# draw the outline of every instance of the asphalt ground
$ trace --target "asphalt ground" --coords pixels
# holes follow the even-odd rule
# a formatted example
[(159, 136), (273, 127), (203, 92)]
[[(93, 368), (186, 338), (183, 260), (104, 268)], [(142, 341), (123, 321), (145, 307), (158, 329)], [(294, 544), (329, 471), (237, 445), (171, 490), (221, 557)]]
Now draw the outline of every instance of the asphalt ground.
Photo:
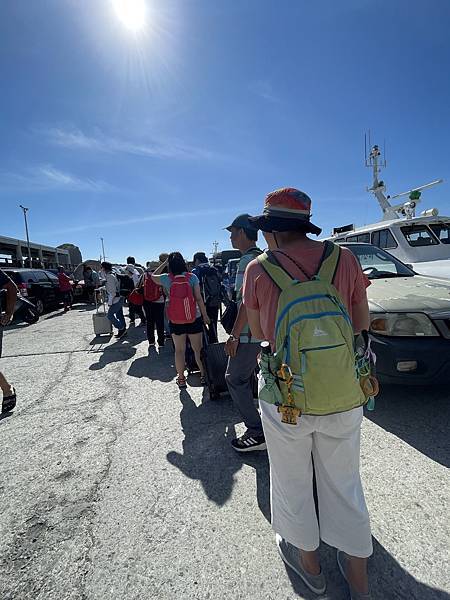
[[(50, 313), (33, 326), (15, 325), (6, 330), (0, 368), (17, 388), (18, 408), (0, 419), (1, 501), (0, 538), (0, 600), (91, 600), (204, 599), (281, 600), (316, 598), (278, 557), (270, 524), (269, 469), (266, 452), (239, 455), (230, 448), (230, 440), (243, 429), (228, 397), (211, 402), (195, 376), (190, 377), (188, 390), (180, 392), (174, 382), (173, 352), (170, 346), (149, 355), (143, 327), (132, 328), (122, 340), (94, 338), (91, 308), (80, 306), (68, 314)], [(384, 388), (373, 413), (367, 413), (363, 423), (361, 467), (374, 535), (374, 554), (369, 563), (373, 599), (450, 599), (449, 564), (449, 387), (434, 389)], [(322, 564), (329, 587), (323, 598), (340, 600), (350, 597), (336, 566), (334, 549), (321, 545)]]

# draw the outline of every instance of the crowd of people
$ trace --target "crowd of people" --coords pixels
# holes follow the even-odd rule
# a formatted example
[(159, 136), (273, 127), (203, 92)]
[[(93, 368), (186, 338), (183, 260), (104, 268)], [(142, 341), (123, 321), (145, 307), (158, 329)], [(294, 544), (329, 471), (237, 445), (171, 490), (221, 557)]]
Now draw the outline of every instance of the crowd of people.
[[(372, 553), (371, 530), (359, 471), (360, 431), (366, 397), (355, 374), (354, 336), (369, 328), (369, 313), (366, 290), (369, 283), (352, 252), (329, 243), (310, 239), (309, 234), (319, 235), (322, 230), (311, 222), (311, 200), (306, 194), (293, 188), (284, 188), (267, 195), (262, 215), (240, 214), (228, 227), (232, 246), (241, 252), (235, 283), (236, 310), (224, 348), (228, 358), (225, 377), (230, 395), (245, 424), (245, 433), (231, 442), (236, 452), (268, 451), (271, 470), (271, 496), (272, 522), (280, 555), (314, 593), (321, 594), (327, 589), (318, 551), (321, 540), (337, 549), (337, 564), (348, 584), (352, 600), (369, 600), (367, 560)], [(223, 289), (220, 274), (202, 251), (194, 254), (192, 271), (179, 251), (160, 256), (159, 266), (141, 268), (132, 256), (128, 257), (124, 276), (116, 273), (111, 263), (103, 261), (101, 278), (92, 278), (92, 294), (103, 279), (108, 307), (107, 315), (121, 339), (127, 331), (123, 307), (128, 297), (130, 325), (138, 318), (146, 327), (149, 347), (164, 348), (168, 334), (172, 338), (175, 351), (176, 381), (179, 388), (187, 388), (185, 347), (189, 340), (199, 369), (201, 384), (207, 383), (201, 352), (206, 325), (209, 343), (215, 343)], [(11, 410), (15, 403), (15, 389), (0, 375), (4, 410)], [(0, 274), (0, 283), (9, 293), (2, 325), (11, 319), (12, 282)], [(261, 369), (259, 377), (259, 406), (255, 404), (252, 380), (259, 363)], [(268, 250), (264, 252), (257, 245), (260, 230)], [(317, 505), (314, 498), (313, 478), (316, 482)], [(61, 272), (60, 284), (66, 284)]]

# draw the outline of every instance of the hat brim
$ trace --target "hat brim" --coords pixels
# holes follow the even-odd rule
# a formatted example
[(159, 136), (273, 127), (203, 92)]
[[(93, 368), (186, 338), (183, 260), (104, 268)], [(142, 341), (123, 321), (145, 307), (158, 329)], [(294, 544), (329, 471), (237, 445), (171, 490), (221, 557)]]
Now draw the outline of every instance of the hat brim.
[(251, 221), (254, 227), (264, 232), (270, 233), (274, 232), (299, 231), (320, 235), (322, 231), (322, 229), (307, 220), (278, 217), (266, 215), (265, 214), (249, 218), (249, 221)]
[[(226, 227), (222, 230), (226, 230), (231, 233), (233, 229), (241, 229), (248, 230), (253, 231), (251, 230), (257, 231), (258, 228), (251, 222), (251, 227), (242, 226), (236, 225), (231, 225), (227, 227)], [(248, 220), (250, 221), (254, 218), (252, 218)]]

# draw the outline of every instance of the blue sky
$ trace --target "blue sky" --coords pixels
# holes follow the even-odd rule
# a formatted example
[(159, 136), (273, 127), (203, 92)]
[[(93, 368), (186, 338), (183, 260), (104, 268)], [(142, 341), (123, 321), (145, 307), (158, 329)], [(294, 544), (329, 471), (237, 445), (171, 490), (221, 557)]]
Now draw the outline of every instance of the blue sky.
[(145, 26), (137, 32), (126, 27), (109, 0), (2, 0), (0, 11), (0, 70), (3, 89), (0, 98), (0, 236), (25, 237), (20, 202), (28, 207), (31, 240), (54, 245), (68, 241), (79, 245), (85, 258), (98, 257), (103, 235), (107, 257), (121, 263), (130, 252), (143, 262), (165, 251), (179, 249), (189, 258), (196, 249), (210, 251), (215, 240), (228, 249), (228, 234), (222, 230), (237, 213), (260, 211), (266, 192), (290, 185), (305, 190), (313, 199), (314, 221), (328, 233), (334, 225), (372, 222), (378, 218), (379, 208), (365, 189), (370, 182), (370, 171), (364, 167), (364, 131), (371, 128), (374, 141), (387, 140), (388, 169), (382, 174), (393, 194), (441, 177), (446, 181), (424, 195), (424, 207), (435, 206), (449, 215), (450, 147), (450, 2), (446, 0), (340, 0), (212, 0), (146, 0)]

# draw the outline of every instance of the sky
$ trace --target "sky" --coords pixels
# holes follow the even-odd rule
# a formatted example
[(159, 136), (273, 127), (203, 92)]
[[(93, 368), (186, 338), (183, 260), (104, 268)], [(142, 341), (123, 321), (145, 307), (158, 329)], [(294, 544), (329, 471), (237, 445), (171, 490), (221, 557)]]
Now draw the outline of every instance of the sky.
[(198, 249), (210, 253), (216, 240), (222, 250), (230, 247), (226, 226), (240, 213), (260, 214), (266, 193), (281, 187), (298, 187), (313, 199), (313, 220), (327, 235), (335, 225), (371, 223), (379, 219), (380, 209), (366, 188), (371, 182), (371, 171), (364, 166), (364, 132), (370, 129), (373, 143), (386, 144), (387, 169), (382, 174), (391, 195), (443, 177), (444, 183), (424, 193), (421, 208), (437, 207), (442, 214), (450, 215), (450, 0), (339, 0), (125, 0), (125, 6), (135, 5), (135, 13), (123, 13), (121, 0), (2, 0), (0, 7), (0, 235), (25, 239), (22, 204), (29, 208), (30, 239), (50, 246), (70, 241), (80, 247), (84, 259), (100, 257), (103, 236), (106, 258), (121, 264), (130, 253), (140, 262), (156, 258), (161, 251), (180, 250), (188, 259)]

